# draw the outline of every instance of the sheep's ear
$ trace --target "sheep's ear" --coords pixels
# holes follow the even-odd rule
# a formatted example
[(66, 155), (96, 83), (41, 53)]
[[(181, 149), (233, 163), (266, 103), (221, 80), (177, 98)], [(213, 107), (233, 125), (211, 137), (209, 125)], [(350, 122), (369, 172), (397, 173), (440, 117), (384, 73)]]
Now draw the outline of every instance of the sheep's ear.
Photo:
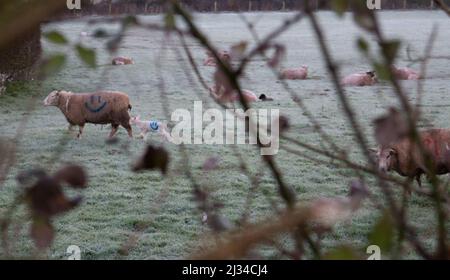
[(369, 153), (374, 154), (378, 153), (378, 148), (370, 148), (368, 149)]
[(392, 147), (389, 151), (389, 153), (392, 157), (392, 155), (396, 155), (397, 153), (398, 152), (394, 149)]

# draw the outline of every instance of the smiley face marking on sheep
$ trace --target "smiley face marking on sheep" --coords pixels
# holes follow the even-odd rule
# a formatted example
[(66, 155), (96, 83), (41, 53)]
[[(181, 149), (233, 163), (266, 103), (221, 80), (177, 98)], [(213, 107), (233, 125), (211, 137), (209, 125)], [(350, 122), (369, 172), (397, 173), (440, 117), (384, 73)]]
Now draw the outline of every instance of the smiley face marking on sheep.
[[(107, 104), (106, 100), (102, 102), (101, 96), (96, 96), (92, 95), (89, 102), (85, 101), (85, 106), (89, 111), (93, 113), (97, 113), (104, 109)], [(97, 103), (97, 107), (96, 105)]]
[(159, 125), (157, 121), (150, 121), (149, 124), (150, 129), (152, 129), (154, 131), (158, 131), (159, 127)]

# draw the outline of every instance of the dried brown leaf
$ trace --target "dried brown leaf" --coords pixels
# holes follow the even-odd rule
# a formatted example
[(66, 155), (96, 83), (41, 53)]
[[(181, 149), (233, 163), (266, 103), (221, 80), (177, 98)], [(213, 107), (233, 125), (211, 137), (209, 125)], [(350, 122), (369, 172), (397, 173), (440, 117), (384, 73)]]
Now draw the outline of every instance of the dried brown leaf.
[(62, 183), (66, 183), (70, 186), (76, 188), (86, 188), (87, 186), (87, 174), (84, 169), (84, 168), (78, 165), (69, 165), (59, 169), (53, 176), (53, 177), (57, 182)]
[(29, 204), (30, 209), (34, 216), (50, 217), (67, 211), (72, 209), (78, 205), (81, 200), (81, 196), (73, 199), (68, 199), (63, 193), (61, 185), (54, 179), (46, 175), (38, 179), (36, 183), (33, 186), (26, 190), (26, 197)]
[(388, 113), (378, 118), (373, 121), (374, 125), (375, 134), (375, 138), (378, 144), (382, 146), (386, 146), (393, 142), (397, 141), (407, 135), (408, 131), (408, 125), (404, 116), (395, 108), (391, 107)]
[(54, 235), (55, 235), (53, 227), (49, 220), (49, 219), (41, 217), (35, 217), (32, 222), (30, 235), (34, 242), (37, 248), (42, 249), (48, 248), (52, 243), (54, 239)]
[(205, 171), (210, 171), (218, 168), (219, 164), (219, 160), (220, 161), (218, 157), (208, 157), (210, 158), (206, 159), (203, 165), (202, 169)]
[(133, 171), (138, 172), (136, 171), (146, 170), (159, 169), (164, 175), (167, 172), (168, 166), (170, 160), (168, 152), (162, 147), (155, 147), (149, 144), (145, 152), (132, 168)]
[(286, 53), (286, 49), (284, 45), (278, 44), (276, 44), (272, 47), (276, 50), (275, 51), (273, 55), (268, 62), (268, 65), (273, 68), (274, 68), (280, 65), (282, 60), (284, 59)]

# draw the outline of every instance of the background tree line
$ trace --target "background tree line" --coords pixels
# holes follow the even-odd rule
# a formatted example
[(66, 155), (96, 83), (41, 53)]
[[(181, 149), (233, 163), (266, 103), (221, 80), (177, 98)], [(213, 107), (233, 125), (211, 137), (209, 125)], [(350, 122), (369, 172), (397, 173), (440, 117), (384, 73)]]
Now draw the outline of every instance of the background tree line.
[[(181, 0), (180, 3), (184, 6), (192, 10), (201, 12), (228, 11), (269, 11), (298, 10), (304, 8), (305, 0)], [(87, 2), (93, 2), (97, 3), (84, 11), (74, 12), (75, 13), (117, 14), (118, 13), (161, 13), (164, 9), (164, 1), (158, 0), (128, 0), (117, 2), (110, 0), (105, 0), (101, 1), (84, 1)], [(433, 0), (381, 0), (382, 9), (432, 9), (436, 7)], [(313, 0), (311, 5), (317, 9), (331, 9), (330, 5), (331, 1), (325, 0)], [(444, 0), (445, 3), (450, 4), (450, 0)]]

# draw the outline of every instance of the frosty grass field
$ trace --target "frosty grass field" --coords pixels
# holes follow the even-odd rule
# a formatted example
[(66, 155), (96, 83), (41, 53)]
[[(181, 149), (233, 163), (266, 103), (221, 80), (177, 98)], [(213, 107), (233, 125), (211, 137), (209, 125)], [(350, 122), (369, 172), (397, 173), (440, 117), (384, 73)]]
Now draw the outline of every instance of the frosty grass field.
[[(70, 139), (63, 154), (54, 163), (53, 156), (67, 128), (67, 121), (56, 107), (43, 107), (41, 102), (52, 89), (62, 89), (78, 92), (94, 91), (100, 89), (119, 90), (129, 94), (133, 106), (132, 115), (140, 115), (142, 119), (168, 120), (164, 114), (158, 86), (162, 75), (171, 111), (177, 108), (193, 109), (193, 102), (206, 93), (192, 76), (193, 87), (177, 54), (183, 54), (179, 41), (174, 35), (169, 43), (164, 43), (164, 34), (140, 29), (133, 29), (128, 32), (117, 54), (131, 57), (136, 61), (133, 66), (111, 67), (109, 56), (104, 47), (104, 43), (89, 37), (81, 38), (86, 46), (96, 48), (99, 68), (91, 70), (82, 63), (71, 49), (54, 45), (42, 40), (45, 53), (62, 52), (68, 54), (68, 63), (62, 71), (40, 85), (33, 83), (12, 87), (7, 94), (0, 97), (0, 137), (13, 137), (26, 111), (31, 96), (37, 96), (39, 100), (27, 123), (25, 132), (19, 143), (17, 163), (0, 192), (0, 213), (12, 203), (17, 186), (14, 177), (19, 171), (39, 165), (55, 167), (64, 162), (75, 162), (86, 166), (90, 176), (89, 187), (80, 193), (85, 197), (82, 205), (73, 211), (56, 219), (57, 238), (48, 253), (50, 259), (66, 258), (66, 247), (73, 244), (80, 247), (82, 259), (163, 259), (182, 258), (205, 245), (204, 235), (209, 233), (207, 226), (201, 222), (201, 215), (192, 199), (192, 188), (189, 181), (182, 173), (183, 162), (177, 146), (166, 142), (165, 146), (171, 153), (170, 171), (173, 177), (168, 179), (155, 172), (133, 174), (129, 167), (145, 147), (145, 143), (139, 139), (128, 141), (125, 129), (119, 128), (120, 143), (116, 145), (104, 144), (110, 127), (86, 125), (82, 140)], [(283, 65), (290, 68), (304, 64), (309, 66), (310, 80), (289, 82), (290, 86), (301, 96), (328, 133), (358, 161), (363, 159), (342, 114), (338, 100), (326, 70), (308, 21), (304, 19), (277, 40), (287, 46), (287, 57)], [(238, 220), (243, 211), (249, 187), (249, 179), (240, 172), (237, 158), (230, 145), (189, 145), (190, 163), (199, 182), (208, 187), (214, 198), (224, 203), (222, 213), (233, 221)], [(386, 11), (380, 13), (385, 34), (390, 38), (397, 38), (403, 41), (397, 65), (406, 66), (406, 46), (410, 45), (414, 56), (421, 55), (434, 23), (440, 27), (433, 55), (449, 55), (450, 33), (446, 16), (438, 11)], [(331, 165), (318, 165), (308, 160), (293, 156), (280, 149), (276, 159), (288, 183), (296, 189), (300, 202), (324, 196), (346, 196), (348, 183), (355, 174), (349, 170), (336, 168)], [(261, 58), (252, 61), (242, 82), (244, 88), (273, 97), (275, 101), (254, 104), (260, 108), (277, 108), (291, 120), (290, 136), (317, 145), (319, 138), (301, 111), (285, 91)], [(319, 17), (326, 34), (327, 41), (341, 68), (341, 74), (370, 70), (367, 60), (355, 49), (355, 39), (363, 33), (353, 24), (350, 14), (339, 20), (332, 12), (320, 12)], [(450, 127), (450, 107), (449, 88), (450, 68), (446, 60), (430, 60), (422, 110), (427, 121), (435, 127)], [(390, 87), (383, 82), (373, 87), (349, 88), (346, 93), (357, 112), (358, 118), (373, 144), (371, 120), (397, 102)], [(196, 20), (215, 45), (223, 49), (243, 40), (252, 41), (252, 37), (237, 14), (195, 14)], [(273, 197), (278, 204), (283, 205), (277, 194), (276, 185), (269, 171), (259, 160), (259, 151), (253, 146), (239, 146), (253, 174), (260, 174), (261, 186), (252, 194), (254, 198), (251, 208), (251, 221), (270, 219), (271, 207), (266, 196)], [(359, 247), (363, 255), (368, 244), (367, 234), (380, 214), (371, 203), (367, 201), (349, 224), (339, 225), (334, 233), (325, 236), (324, 243), (327, 249), (341, 242)], [(433, 224), (433, 206), (423, 198), (413, 194), (408, 214), (429, 247), (433, 245), (429, 238), (436, 228)], [(270, 32), (292, 13), (245, 13), (249, 20), (256, 22), (256, 28), (261, 36)], [(34, 246), (28, 237), (28, 224), (19, 227), (16, 222), (27, 215), (23, 207), (15, 216), (14, 226), (19, 233), (12, 248), (12, 255), (28, 256)], [(79, 40), (81, 31), (93, 32), (97, 27), (82, 21), (70, 21), (45, 25), (43, 31), (57, 29), (73, 41)], [(117, 252), (131, 233), (144, 225), (145, 229), (137, 244), (126, 257)], [(201, 170), (203, 162), (212, 155), (220, 158), (219, 169), (207, 173)], [(204, 58), (204, 50), (194, 41), (188, 41), (199, 64)], [(404, 81), (403, 85), (412, 101), (416, 98), (416, 81)], [(281, 258), (278, 253), (262, 246), (260, 253), (267, 258)], [(213, 68), (200, 66), (201, 71), (211, 85)], [(162, 16), (145, 16), (144, 21), (162, 22)], [(158, 135), (152, 133), (147, 141), (157, 143), (161, 141)], [(381, 195), (376, 185), (370, 185), (376, 196)], [(280, 242), (290, 242), (288, 236), (280, 236)], [(107, 29), (116, 30), (116, 25), (102, 25)], [(160, 193), (165, 189), (167, 193), (161, 200)], [(373, 51), (377, 45), (369, 39)], [(129, 151), (121, 147), (129, 142)], [(419, 70), (418, 64), (411, 67)]]

